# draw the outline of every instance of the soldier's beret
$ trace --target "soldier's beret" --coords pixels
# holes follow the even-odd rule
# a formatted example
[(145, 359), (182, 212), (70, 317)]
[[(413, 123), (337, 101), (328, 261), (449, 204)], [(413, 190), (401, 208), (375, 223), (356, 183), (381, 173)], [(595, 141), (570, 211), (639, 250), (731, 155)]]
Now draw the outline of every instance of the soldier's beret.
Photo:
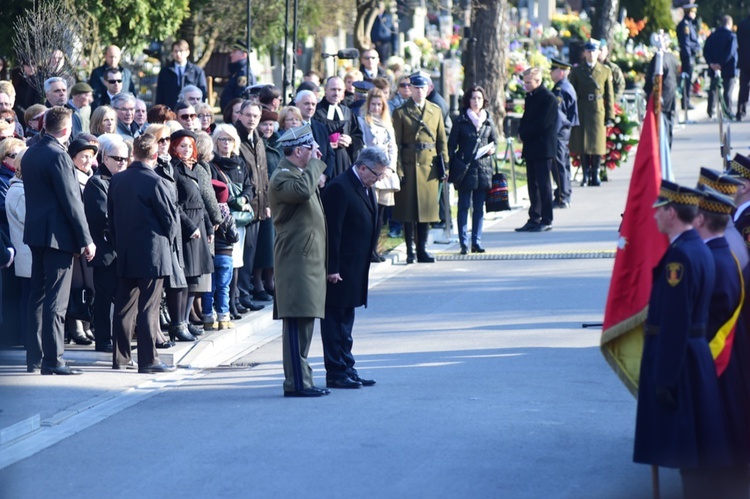
[(732, 214), (736, 207), (736, 206), (732, 199), (725, 195), (703, 184), (700, 188), (702, 195), (699, 201), (699, 209), (715, 214), (726, 215)]
[(750, 181), (750, 158), (740, 154), (736, 154), (732, 161), (731, 160), (730, 166), (726, 173), (729, 175), (745, 179)]
[(699, 190), (702, 186), (706, 186), (723, 194), (730, 196), (734, 196), (736, 193), (741, 182), (737, 180), (733, 177), (727, 174), (716, 171), (708, 168), (702, 167), (699, 174), (698, 185)]
[(673, 182), (662, 180), (658, 197), (653, 206), (655, 208), (664, 206), (670, 203), (681, 205), (689, 205), (698, 206), (702, 193), (694, 189), (679, 185)]

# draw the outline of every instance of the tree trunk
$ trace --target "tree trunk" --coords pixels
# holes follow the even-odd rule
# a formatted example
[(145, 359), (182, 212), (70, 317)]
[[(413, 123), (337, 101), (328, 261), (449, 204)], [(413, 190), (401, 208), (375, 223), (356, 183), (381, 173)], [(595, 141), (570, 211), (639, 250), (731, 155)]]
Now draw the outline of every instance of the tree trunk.
[(357, 16), (354, 28), (354, 46), (361, 52), (372, 47), (371, 35), (372, 27), (379, 11), (379, 0), (371, 0), (363, 1), (359, 0), (357, 3)]
[(619, 0), (595, 0), (594, 5), (594, 9), (592, 23), (592, 38), (600, 40), (606, 40), (611, 47), (614, 28), (617, 22), (617, 17), (619, 6)]
[(487, 93), (487, 108), (498, 126), (498, 132), (502, 133), (502, 125), (505, 114), (505, 98), (506, 66), (502, 61), (506, 60), (507, 40), (508, 34), (504, 26), (507, 26), (508, 0), (472, 0), (471, 29), (471, 36), (467, 41), (467, 46), (464, 52), (464, 82), (463, 87), (464, 91), (474, 84), (481, 85)]

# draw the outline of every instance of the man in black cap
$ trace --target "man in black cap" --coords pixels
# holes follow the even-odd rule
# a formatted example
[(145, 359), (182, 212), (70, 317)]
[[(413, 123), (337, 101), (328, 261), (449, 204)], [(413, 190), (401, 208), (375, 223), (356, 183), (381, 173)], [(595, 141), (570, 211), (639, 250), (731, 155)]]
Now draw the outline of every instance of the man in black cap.
[(727, 173), (740, 181), (741, 184), (736, 191), (735, 200), (737, 207), (733, 217), (734, 224), (749, 251), (750, 251), (750, 158), (737, 153), (731, 162)]
[(685, 497), (710, 497), (717, 484), (714, 469), (730, 464), (726, 428), (721, 407), (715, 366), (706, 337), (710, 299), (715, 281), (715, 267), (710, 251), (692, 225), (702, 196), (701, 192), (663, 180), (655, 207), (655, 218), (659, 232), (666, 235), (671, 243), (655, 269), (645, 328), (645, 334), (639, 379), (634, 451), (634, 462), (680, 469)]
[(220, 96), (220, 105), (222, 110), (225, 109), (229, 102), (235, 98), (245, 98), (245, 88), (256, 84), (256, 79), (252, 72), (248, 70), (247, 58), (248, 54), (246, 43), (238, 40), (232, 46), (230, 54), (229, 72), (230, 76)]
[(349, 106), (352, 112), (357, 116), (364, 116), (365, 112), (362, 111), (362, 107), (365, 103), (367, 93), (376, 86), (370, 81), (353, 81), (354, 93), (354, 98), (352, 102)]
[(552, 92), (558, 100), (559, 112), (559, 124), (557, 134), (558, 143), (553, 172), (556, 184), (554, 195), (553, 208), (566, 208), (570, 207), (572, 191), (571, 184), (571, 173), (569, 143), (571, 128), (579, 125), (576, 91), (567, 79), (571, 65), (554, 58), (551, 61), (551, 77), (554, 84)]
[(695, 109), (690, 102), (690, 95), (692, 91), (692, 75), (696, 57), (701, 49), (700, 43), (698, 38), (697, 15), (697, 4), (691, 3), (682, 6), (684, 16), (676, 28), (680, 52), (681, 70), (687, 82), (683, 99), (683, 110), (687, 105), (687, 109)]

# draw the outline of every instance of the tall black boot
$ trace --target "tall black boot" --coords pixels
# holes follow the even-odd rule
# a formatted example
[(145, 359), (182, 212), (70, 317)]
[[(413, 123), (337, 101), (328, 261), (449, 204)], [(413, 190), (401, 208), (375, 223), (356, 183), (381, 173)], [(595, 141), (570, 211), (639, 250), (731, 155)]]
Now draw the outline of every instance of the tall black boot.
[(581, 155), (581, 162), (582, 180), (580, 184), (581, 188), (587, 186), (589, 181), (589, 160), (588, 155)]
[(414, 248), (414, 222), (403, 222), (403, 228), (404, 238), (406, 246), (407, 252), (407, 258), (406, 263), (410, 264), (414, 263), (415, 259)]
[(420, 263), (435, 263), (435, 258), (426, 251), (426, 244), (428, 239), (429, 227), (429, 223), (417, 223), (417, 261)]
[(591, 155), (591, 162), (589, 170), (589, 186), (601, 186), (599, 175), (600, 165), (600, 155)]

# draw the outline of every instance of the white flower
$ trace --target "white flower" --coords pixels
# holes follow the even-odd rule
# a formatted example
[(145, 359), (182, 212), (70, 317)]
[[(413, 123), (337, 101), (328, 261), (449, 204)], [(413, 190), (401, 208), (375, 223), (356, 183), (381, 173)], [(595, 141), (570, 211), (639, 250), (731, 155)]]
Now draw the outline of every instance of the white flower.
[(621, 142), (623, 139), (623, 134), (619, 134), (618, 137), (618, 138)]
[(616, 138), (614, 133), (611, 134), (607, 137), (612, 140), (616, 140), (614, 139)]
[(616, 122), (614, 123), (619, 123), (621, 122), (621, 118), (619, 117), (620, 116), (616, 117), (614, 121)]
[(617, 143), (616, 146), (616, 148), (619, 149), (617, 150), (622, 149), (622, 145), (621, 143)]
[(630, 136), (628, 135), (624, 135), (624, 139), (622, 140), (627, 141), (631, 140), (630, 139)]

